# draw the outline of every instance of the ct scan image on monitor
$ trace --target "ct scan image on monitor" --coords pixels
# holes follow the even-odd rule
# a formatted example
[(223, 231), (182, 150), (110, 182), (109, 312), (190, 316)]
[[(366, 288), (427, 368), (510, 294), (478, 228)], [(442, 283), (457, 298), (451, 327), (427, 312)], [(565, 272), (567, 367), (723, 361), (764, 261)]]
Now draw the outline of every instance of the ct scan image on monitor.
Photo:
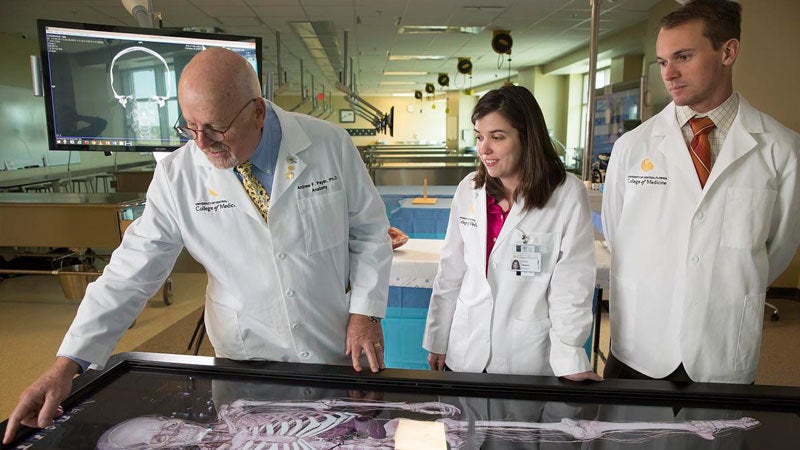
[(195, 54), (209, 47), (223, 47), (237, 52), (250, 62), (260, 80), (261, 39), (256, 37), (196, 33), (170, 30), (134, 28), (38, 20), (50, 150), (111, 151), (171, 151), (181, 146), (186, 141), (179, 138), (172, 128), (179, 116), (177, 97), (177, 83), (183, 69)]

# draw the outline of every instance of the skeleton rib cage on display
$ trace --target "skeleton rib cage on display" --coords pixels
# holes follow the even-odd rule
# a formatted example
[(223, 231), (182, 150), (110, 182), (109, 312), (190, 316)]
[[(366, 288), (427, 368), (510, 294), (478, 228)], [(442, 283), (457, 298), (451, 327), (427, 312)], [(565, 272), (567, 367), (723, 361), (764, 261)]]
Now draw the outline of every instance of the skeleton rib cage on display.
[(553, 443), (586, 442), (597, 440), (638, 443), (678, 434), (694, 435), (705, 440), (712, 440), (736, 430), (748, 430), (760, 425), (758, 420), (748, 417), (736, 419), (617, 422), (563, 418), (559, 421), (539, 422), (504, 420), (460, 420), (461, 410), (456, 406), (442, 402), (416, 403), (327, 399), (312, 401), (260, 401), (240, 399), (220, 407), (216, 422), (198, 423), (174, 418), (150, 416), (132, 418), (107, 430), (97, 443), (98, 450), (111, 450), (123, 448), (181, 448), (214, 449), (231, 448), (291, 450), (317, 450), (333, 448), (345, 450), (394, 449), (396, 433), (403, 417), (379, 418), (373, 415), (388, 410), (418, 413), (416, 420), (431, 420), (442, 423), (448, 447), (452, 449), (470, 449), (470, 439), (496, 438), (511, 443)]

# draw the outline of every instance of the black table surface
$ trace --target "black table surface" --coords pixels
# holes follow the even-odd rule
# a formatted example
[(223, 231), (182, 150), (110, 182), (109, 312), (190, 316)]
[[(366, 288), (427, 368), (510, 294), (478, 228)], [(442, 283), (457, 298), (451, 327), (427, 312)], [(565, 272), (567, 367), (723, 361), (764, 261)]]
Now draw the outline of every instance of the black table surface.
[[(378, 373), (355, 373), (351, 367), (273, 362), (245, 362), (205, 357), (143, 353), (126, 353), (113, 356), (103, 371), (91, 371), (75, 379), (72, 393), (63, 404), (66, 414), (45, 430), (25, 430), (9, 448), (123, 448), (124, 436), (142, 439), (142, 423), (164, 423), (171, 432), (170, 439), (178, 439), (178, 427), (206, 430), (182, 444), (191, 448), (216, 448), (222, 441), (236, 449), (245, 435), (253, 448), (266, 442), (275, 448), (393, 448), (392, 432), (401, 419), (444, 422), (449, 448), (562, 448), (698, 448), (740, 448), (757, 449), (792, 448), (800, 439), (800, 388), (792, 387), (698, 383), (684, 384), (656, 381), (608, 380), (601, 382), (572, 382), (552, 377), (478, 374), (387, 369)], [(291, 424), (332, 420), (341, 421), (327, 430), (301, 436)], [(135, 426), (138, 433), (124, 433), (125, 427)], [(279, 443), (272, 435), (282, 429)], [(143, 433), (152, 445), (156, 438)], [(296, 447), (286, 443), (294, 438)]]

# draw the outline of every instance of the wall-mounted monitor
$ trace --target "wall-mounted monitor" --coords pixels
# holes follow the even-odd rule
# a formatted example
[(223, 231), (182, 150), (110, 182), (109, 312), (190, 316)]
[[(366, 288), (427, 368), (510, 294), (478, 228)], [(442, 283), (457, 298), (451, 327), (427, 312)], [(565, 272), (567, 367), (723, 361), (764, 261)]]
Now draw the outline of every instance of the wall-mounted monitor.
[(184, 144), (172, 128), (179, 115), (177, 99), (177, 82), (184, 67), (195, 54), (208, 47), (224, 47), (239, 53), (250, 62), (261, 81), (261, 38), (189, 32), (176, 30), (137, 28), (38, 20), (49, 147), (54, 150), (103, 151), (171, 151)]

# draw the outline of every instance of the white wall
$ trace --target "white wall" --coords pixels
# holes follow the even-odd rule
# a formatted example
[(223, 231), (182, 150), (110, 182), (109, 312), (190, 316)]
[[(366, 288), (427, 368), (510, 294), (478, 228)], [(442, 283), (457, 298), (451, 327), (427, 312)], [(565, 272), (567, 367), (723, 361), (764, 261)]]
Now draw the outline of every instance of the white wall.
[[(367, 97), (363, 99), (387, 115), (394, 105), (394, 137), (379, 133), (375, 136), (353, 137), (354, 143), (358, 146), (373, 144), (377, 142), (388, 143), (444, 143), (446, 138), (446, 114), (447, 102), (444, 97), (438, 97), (432, 101), (427, 99), (417, 100), (412, 97)], [(355, 123), (339, 123), (339, 109), (352, 109), (341, 94), (333, 93), (333, 105), (334, 111), (326, 120), (345, 128), (372, 128), (371, 124), (365, 119), (357, 116)], [(277, 96), (274, 102), (283, 108), (293, 107), (299, 103), (299, 96)], [(311, 104), (306, 104), (296, 111), (306, 113), (311, 109)], [(413, 111), (407, 110), (411, 104)]]
[[(9, 119), (0, 121), (0, 161), (23, 155), (33, 155), (34, 159), (43, 157), (65, 163), (68, 152), (57, 152), (49, 150), (46, 139), (46, 123), (43, 98), (32, 96), (32, 87), (29, 54), (39, 54), (38, 43), (34, 40), (15, 33), (0, 33), (0, 93), (2, 91), (3, 111), (17, 111), (25, 117), (25, 126), (17, 126)], [(113, 167), (115, 158), (104, 156), (102, 152), (73, 152), (72, 162), (71, 166), (73, 170)], [(0, 180), (11, 180), (64, 172), (65, 168), (61, 166), (50, 166), (46, 167), (5, 171), (0, 170)], [(141, 155), (137, 153), (116, 153), (116, 161), (120, 164), (153, 161), (151, 154)]]

